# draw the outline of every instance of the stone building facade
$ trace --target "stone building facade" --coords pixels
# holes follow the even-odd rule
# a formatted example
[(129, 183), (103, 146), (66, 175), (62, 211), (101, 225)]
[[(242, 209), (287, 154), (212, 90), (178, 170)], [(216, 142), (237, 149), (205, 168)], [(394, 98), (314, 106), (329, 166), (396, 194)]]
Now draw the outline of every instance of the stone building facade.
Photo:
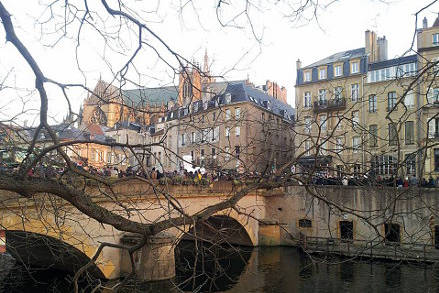
[(365, 47), (334, 54), (303, 68), (300, 61), (297, 62), (296, 105), (298, 115), (296, 147), (302, 166), (312, 166), (317, 161), (316, 165), (321, 172), (333, 175), (347, 173), (351, 175), (367, 173), (371, 173), (386, 177), (394, 175), (407, 176), (439, 176), (439, 150), (431, 146), (435, 139), (438, 127), (434, 116), (439, 113), (435, 101), (439, 94), (436, 88), (435, 63), (439, 55), (439, 18), (430, 28), (426, 20), (417, 32), (417, 54), (404, 56), (392, 59), (387, 59), (387, 38), (377, 37), (374, 32), (365, 31)]

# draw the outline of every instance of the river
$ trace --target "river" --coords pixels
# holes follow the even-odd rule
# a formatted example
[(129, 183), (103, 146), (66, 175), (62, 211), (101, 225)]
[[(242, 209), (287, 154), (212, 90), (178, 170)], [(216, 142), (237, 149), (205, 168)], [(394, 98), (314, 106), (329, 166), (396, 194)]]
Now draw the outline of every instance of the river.
[[(235, 247), (224, 250), (217, 247), (204, 247), (204, 252), (212, 252), (216, 257), (210, 257), (209, 253), (199, 254), (194, 270), (195, 259), (193, 242), (182, 241), (176, 249), (176, 257), (177, 277), (171, 282), (156, 283), (152, 286), (145, 286), (140, 290), (124, 290), (124, 292), (152, 292), (156, 293), (175, 292), (180, 291), (168, 289), (178, 283), (180, 290), (188, 292), (197, 289), (201, 292), (215, 292), (240, 293), (244, 292), (263, 293), (294, 292), (353, 292), (357, 293), (366, 292), (439, 292), (439, 266), (428, 265), (362, 260), (351, 261), (346, 259), (334, 258), (329, 259), (321, 258), (315, 258), (315, 262), (294, 247), (267, 247), (251, 248)], [(37, 273), (37, 281), (29, 278), (19, 278), (19, 284), (9, 284), (4, 291), (9, 292), (68, 292), (66, 285), (66, 277), (59, 273)]]

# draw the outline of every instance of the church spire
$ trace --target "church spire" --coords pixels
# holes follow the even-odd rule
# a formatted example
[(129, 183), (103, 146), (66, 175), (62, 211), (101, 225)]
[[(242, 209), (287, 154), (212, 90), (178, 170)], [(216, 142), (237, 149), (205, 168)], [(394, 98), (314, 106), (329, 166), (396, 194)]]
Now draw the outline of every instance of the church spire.
[(208, 61), (209, 63), (208, 57), (207, 48), (205, 48), (204, 60), (203, 69), (204, 74), (209, 74), (209, 65)]

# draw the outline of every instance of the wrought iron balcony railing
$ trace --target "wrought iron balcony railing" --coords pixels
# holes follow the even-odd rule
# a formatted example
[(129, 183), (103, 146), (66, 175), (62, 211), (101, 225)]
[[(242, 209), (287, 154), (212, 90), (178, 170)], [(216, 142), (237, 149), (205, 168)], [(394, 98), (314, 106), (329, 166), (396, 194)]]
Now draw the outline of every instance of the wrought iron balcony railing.
[(346, 99), (344, 98), (336, 98), (338, 99), (322, 100), (321, 100), (314, 102), (314, 106), (313, 108), (315, 113), (317, 113), (327, 111), (333, 111), (342, 110), (346, 108)]

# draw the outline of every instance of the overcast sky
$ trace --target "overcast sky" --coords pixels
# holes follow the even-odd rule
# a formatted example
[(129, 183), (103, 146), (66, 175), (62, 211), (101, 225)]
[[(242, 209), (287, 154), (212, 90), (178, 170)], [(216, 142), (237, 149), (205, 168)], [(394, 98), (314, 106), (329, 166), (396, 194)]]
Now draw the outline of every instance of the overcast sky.
[[(133, 9), (144, 15), (150, 26), (159, 35), (175, 50), (190, 59), (201, 62), (206, 48), (209, 53), (213, 74), (225, 75), (229, 80), (250, 78), (255, 84), (263, 84), (267, 78), (287, 87), (289, 104), (294, 105), (295, 62), (300, 57), (304, 66), (337, 52), (364, 46), (364, 31), (368, 29), (376, 31), (378, 35), (385, 35), (388, 40), (390, 58), (400, 56), (409, 49), (415, 28), (414, 13), (432, 1), (422, 0), (341, 0), (318, 11), (318, 21), (294, 23), (286, 15), (289, 11), (283, 0), (276, 5), (261, 5), (251, 8), (250, 15), (254, 31), (250, 30), (249, 24), (244, 16), (236, 20), (236, 27), (222, 27), (216, 18), (214, 1), (194, 1), (192, 6), (186, 6), (183, 11), (179, 10), (181, 1), (165, 1), (133, 2)], [(136, 41), (128, 32), (124, 33), (124, 44), (117, 47), (118, 53), (111, 52), (92, 31), (83, 33), (79, 50), (80, 62), (84, 75), (77, 68), (76, 59), (72, 58), (75, 48), (71, 40), (62, 40), (52, 47), (47, 45), (54, 43), (60, 34), (47, 34), (56, 26), (50, 25), (36, 25), (36, 19), (43, 20), (48, 13), (38, 1), (26, 1), (8, 0), (2, 2), (12, 15), (19, 36), (28, 47), (48, 77), (58, 79), (63, 82), (83, 82), (85, 74), (88, 87), (92, 87), (100, 77), (107, 80), (112, 79), (108, 67), (119, 69), (126, 60), (128, 53), (135, 49)], [(32, 89), (33, 79), (27, 66), (11, 45), (4, 42), (4, 31), (0, 29), (0, 81), (8, 74), (7, 85), (24, 89)], [(144, 51), (135, 61), (138, 68), (144, 74), (135, 81), (147, 87), (173, 84), (175, 80), (170, 69), (163, 65), (151, 51)], [(0, 94), (2, 101), (0, 112), (4, 116), (18, 110), (10, 101), (21, 95), (23, 99), (32, 94), (25, 90), (21, 91), (3, 90)], [(58, 89), (48, 86), (51, 101), (50, 112), (58, 120), (66, 111), (66, 104)], [(420, 15), (418, 24), (420, 28), (423, 16), (427, 16), (430, 26), (436, 18), (439, 6), (435, 4)], [(221, 20), (226, 21), (241, 8), (238, 3), (224, 7)], [(71, 91), (73, 109), (78, 109), (86, 94), (80, 91)], [(74, 37), (76, 25), (67, 32), (68, 37)], [(107, 27), (112, 28), (111, 19), (102, 19)], [(27, 108), (38, 107), (37, 103), (30, 103)], [(41, 37), (41, 28), (46, 33)], [(95, 1), (89, 1), (93, 7)], [(228, 1), (239, 3), (245, 1)]]

